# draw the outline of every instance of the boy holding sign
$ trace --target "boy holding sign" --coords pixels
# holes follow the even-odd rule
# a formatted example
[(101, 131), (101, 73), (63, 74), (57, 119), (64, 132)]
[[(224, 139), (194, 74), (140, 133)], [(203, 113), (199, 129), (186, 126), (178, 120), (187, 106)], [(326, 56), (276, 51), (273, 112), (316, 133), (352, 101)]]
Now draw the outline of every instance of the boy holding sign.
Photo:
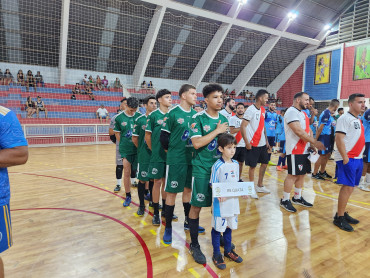
[[(235, 253), (231, 246), (232, 244), (231, 230), (237, 228), (238, 220), (238, 215), (240, 213), (238, 196), (248, 192), (248, 190), (244, 183), (238, 183), (239, 177), (239, 166), (238, 162), (232, 159), (236, 151), (236, 147), (237, 143), (235, 137), (229, 134), (220, 134), (218, 140), (218, 150), (222, 153), (222, 157), (216, 161), (212, 168), (211, 180), (213, 192), (212, 229), (211, 236), (212, 236), (213, 254), (212, 260), (219, 269), (225, 269), (226, 267), (225, 263), (220, 251), (220, 240), (221, 232), (223, 233), (224, 243), (224, 257), (228, 258), (233, 261), (240, 263), (243, 261), (241, 257)], [(250, 190), (254, 189), (253, 183), (251, 183)]]

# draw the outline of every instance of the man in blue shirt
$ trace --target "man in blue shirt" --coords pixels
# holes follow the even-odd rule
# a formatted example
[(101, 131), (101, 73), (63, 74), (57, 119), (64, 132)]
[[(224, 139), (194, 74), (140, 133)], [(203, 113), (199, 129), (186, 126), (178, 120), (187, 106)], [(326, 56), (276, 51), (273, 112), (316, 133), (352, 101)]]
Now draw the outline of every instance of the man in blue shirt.
[[(331, 139), (332, 127), (335, 122), (333, 116), (339, 106), (339, 102), (337, 99), (333, 99), (330, 103), (328, 108), (324, 110), (321, 114), (319, 118), (319, 124), (318, 129), (316, 133), (316, 140), (320, 141), (325, 145), (325, 150), (319, 152), (320, 156), (315, 164), (313, 173), (311, 177), (319, 180), (323, 180), (327, 178), (331, 179), (333, 177), (326, 173), (325, 168), (333, 150), (334, 145)], [(320, 167), (320, 173), (318, 171)]]
[[(275, 146), (276, 126), (278, 115), (275, 110), (276, 110), (276, 103), (272, 101), (269, 105), (269, 109), (266, 111), (265, 116), (265, 128), (268, 141), (268, 142), (271, 147)], [(276, 164), (275, 164), (270, 161), (271, 157), (271, 153), (269, 153), (269, 165), (276, 166)]]
[(364, 191), (370, 191), (370, 167), (368, 167), (370, 160), (370, 109), (367, 109), (364, 114), (362, 118), (362, 120), (365, 132), (365, 150), (363, 154), (363, 168), (362, 177), (359, 184), (358, 188)]
[[(10, 197), (10, 187), (7, 167), (18, 165), (26, 163), (28, 156), (28, 151), (27, 142), (23, 134), (22, 128), (14, 112), (0, 105), (0, 212), (0, 234), (2, 235), (0, 238), (0, 253), (8, 249), (12, 244), (12, 231), (10, 213), (9, 205)], [(4, 277), (4, 269), (2, 260), (0, 257), (0, 277)]]

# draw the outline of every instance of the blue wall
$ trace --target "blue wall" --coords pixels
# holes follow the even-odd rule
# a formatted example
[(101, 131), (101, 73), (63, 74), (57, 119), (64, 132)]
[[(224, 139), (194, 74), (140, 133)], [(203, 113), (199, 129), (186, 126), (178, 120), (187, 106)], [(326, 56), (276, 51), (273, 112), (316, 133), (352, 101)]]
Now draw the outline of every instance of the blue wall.
[(309, 56), (306, 61), (305, 66), (305, 78), (304, 91), (308, 93), (316, 100), (328, 100), (332, 99), (337, 98), (338, 84), (340, 76), (339, 77), (340, 72), (340, 68), (341, 50), (340, 49), (332, 51), (331, 64), (331, 72), (330, 83), (326, 84), (314, 85), (315, 71), (315, 65), (316, 55)]

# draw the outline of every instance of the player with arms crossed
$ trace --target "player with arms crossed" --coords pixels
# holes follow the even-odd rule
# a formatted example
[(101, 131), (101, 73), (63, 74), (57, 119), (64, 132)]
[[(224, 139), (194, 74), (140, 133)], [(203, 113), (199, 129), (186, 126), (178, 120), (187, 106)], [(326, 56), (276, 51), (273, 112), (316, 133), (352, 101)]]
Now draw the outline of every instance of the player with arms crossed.
[(315, 148), (321, 150), (325, 149), (324, 145), (319, 141), (313, 138), (312, 132), (310, 128), (310, 121), (307, 115), (303, 110), (307, 108), (309, 104), (309, 95), (303, 91), (299, 93), (295, 94), (292, 107), (288, 108), (284, 116), (284, 122), (286, 139), (285, 143), (288, 167), (288, 174), (284, 182), (284, 188), (283, 197), (280, 201), (280, 206), (290, 212), (297, 212), (290, 200), (290, 195), (293, 185), (295, 185), (295, 191), (292, 203), (306, 207), (312, 207), (313, 205), (305, 200), (302, 196), (302, 190), (306, 173), (310, 170), (309, 149), (310, 147), (314, 152)]
[(218, 135), (227, 132), (228, 128), (228, 119), (218, 112), (222, 109), (223, 98), (223, 88), (217, 84), (208, 84), (203, 89), (203, 95), (207, 105), (207, 109), (194, 115), (192, 119), (191, 128), (191, 139), (195, 150), (195, 154), (192, 163), (193, 167), (192, 172), (192, 187), (191, 208), (189, 214), (189, 224), (191, 240), (190, 248), (190, 252), (197, 263), (202, 264), (206, 264), (206, 258), (202, 252), (198, 241), (199, 225), (199, 215), (202, 207), (210, 207), (212, 204), (212, 191), (209, 185), (211, 173), (211, 169), (214, 163), (220, 158), (220, 154), (217, 149), (217, 139)]
[(352, 218), (346, 211), (345, 213), (346, 206), (355, 186), (358, 186), (360, 181), (363, 168), (363, 160), (362, 158), (365, 147), (365, 139), (364, 128), (358, 117), (361, 114), (365, 111), (365, 95), (361, 94), (353, 94), (348, 97), (349, 111), (338, 119), (336, 129), (336, 139), (337, 150), (334, 156), (338, 169), (338, 184), (342, 184), (338, 198), (338, 209), (333, 222), (336, 226), (345, 231), (351, 232), (355, 229), (349, 224), (358, 224), (359, 220)]

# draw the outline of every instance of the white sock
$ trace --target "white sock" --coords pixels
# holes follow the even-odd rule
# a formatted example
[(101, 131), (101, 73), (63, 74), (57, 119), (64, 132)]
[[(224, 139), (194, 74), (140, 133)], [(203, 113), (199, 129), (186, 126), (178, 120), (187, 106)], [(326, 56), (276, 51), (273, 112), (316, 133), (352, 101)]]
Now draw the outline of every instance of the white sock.
[(289, 200), (290, 198), (290, 192), (286, 193), (288, 192), (283, 192), (283, 201)]
[(296, 200), (300, 199), (302, 195), (301, 196), (302, 188), (295, 188), (294, 191), (294, 197)]
[(122, 184), (122, 179), (117, 179), (117, 185), (121, 186)]
[(369, 183), (370, 183), (370, 174), (368, 173), (366, 173), (366, 182)]

